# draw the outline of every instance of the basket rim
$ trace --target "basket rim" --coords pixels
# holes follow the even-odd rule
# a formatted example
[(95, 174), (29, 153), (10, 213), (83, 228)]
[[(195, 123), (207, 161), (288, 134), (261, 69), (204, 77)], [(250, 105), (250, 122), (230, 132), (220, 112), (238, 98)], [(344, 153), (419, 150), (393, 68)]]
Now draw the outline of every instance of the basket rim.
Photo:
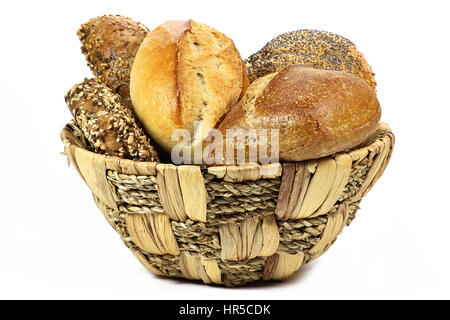
[[(380, 121), (375, 131), (367, 140), (358, 146), (347, 151), (336, 153), (325, 157), (314, 159), (299, 161), (281, 162), (261, 165), (253, 163), (233, 165), (207, 166), (197, 165), (193, 164), (189, 165), (184, 164), (178, 165), (167, 163), (140, 161), (125, 159), (115, 156), (106, 155), (93, 152), (87, 149), (79, 138), (74, 133), (74, 125), (72, 121), (63, 127), (60, 136), (65, 148), (64, 152), (72, 161), (74, 153), (82, 153), (89, 157), (105, 163), (106, 169), (117, 171), (124, 174), (137, 175), (157, 175), (157, 167), (164, 166), (193, 166), (203, 168), (202, 173), (210, 173), (219, 177), (224, 175), (227, 170), (236, 170), (241, 173), (245, 171), (260, 172), (260, 178), (274, 178), (282, 175), (282, 165), (289, 163), (300, 163), (338, 156), (342, 154), (348, 154), (354, 152), (361, 152), (375, 144), (386, 135), (390, 135), (392, 139), (392, 143), (394, 143), (394, 135), (387, 123)], [(71, 161), (75, 166), (75, 162)]]

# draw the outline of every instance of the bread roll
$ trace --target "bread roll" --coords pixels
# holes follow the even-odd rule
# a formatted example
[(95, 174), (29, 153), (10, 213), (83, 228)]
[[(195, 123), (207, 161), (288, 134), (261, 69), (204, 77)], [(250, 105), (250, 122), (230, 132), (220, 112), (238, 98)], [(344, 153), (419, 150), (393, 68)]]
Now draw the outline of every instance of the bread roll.
[(87, 60), (89, 66), (93, 72), (97, 80), (107, 85), (116, 93), (120, 95), (125, 106), (132, 109), (129, 91), (129, 83), (131, 67), (137, 51), (140, 45), (149, 31), (144, 25), (131, 19), (121, 16), (109, 15), (93, 18), (81, 26), (77, 33), (82, 44), (81, 49)]
[(85, 137), (95, 152), (112, 156), (116, 156), (133, 160), (158, 162), (158, 156), (155, 150), (150, 144), (149, 138), (145, 135), (142, 129), (136, 123), (132, 115), (132, 111), (123, 106), (118, 95), (112, 92), (110, 88), (94, 79), (85, 79), (85, 81), (76, 85), (66, 94), (65, 99), (78, 127), (81, 129)]
[(371, 68), (362, 54), (351, 41), (343, 37), (329, 32), (313, 30), (299, 30), (285, 33), (276, 37), (266, 44), (262, 49), (245, 60), (248, 66), (249, 78), (251, 82), (258, 78), (274, 72), (279, 71), (287, 65), (296, 64), (309, 65), (315, 68), (328, 70), (341, 71), (353, 74), (359, 77), (365, 81), (375, 90), (376, 84)]
[(137, 53), (131, 72), (130, 92), (135, 112), (149, 134), (159, 145), (169, 152), (178, 141), (172, 141), (171, 136), (174, 129), (181, 128), (188, 129), (192, 138), (194, 134), (194, 121), (202, 121), (201, 138), (222, 119), (225, 114), (236, 104), (248, 85), (248, 81), (245, 66), (238, 51), (231, 40), (223, 34), (206, 25), (190, 20), (188, 21), (169, 21), (156, 28), (144, 40)]
[(298, 161), (319, 158), (355, 147), (365, 140), (373, 133), (380, 118), (381, 110), (375, 92), (366, 82), (351, 74), (341, 72), (321, 70), (299, 65), (291, 65), (286, 67), (279, 72), (270, 74), (258, 79), (251, 84), (242, 100), (231, 110), (218, 127), (225, 136), (227, 129), (258, 129), (279, 129), (279, 161)]

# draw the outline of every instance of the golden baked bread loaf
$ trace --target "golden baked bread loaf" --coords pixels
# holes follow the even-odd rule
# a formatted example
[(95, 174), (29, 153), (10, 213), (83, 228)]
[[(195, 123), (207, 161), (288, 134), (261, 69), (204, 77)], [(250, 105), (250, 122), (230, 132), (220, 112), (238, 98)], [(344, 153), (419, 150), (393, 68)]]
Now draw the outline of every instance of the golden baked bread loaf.
[(173, 130), (179, 128), (188, 129), (192, 138), (194, 133), (194, 121), (202, 121), (201, 137), (204, 137), (209, 130), (215, 127), (227, 112), (236, 104), (248, 85), (248, 81), (245, 66), (238, 51), (235, 47), (232, 40), (216, 30), (206, 25), (191, 20), (187, 21), (169, 21), (154, 29), (145, 39), (139, 49), (135, 58), (131, 73), (130, 90), (134, 111), (152, 139), (168, 152), (178, 142), (171, 139)]
[(147, 161), (158, 162), (158, 156), (144, 132), (136, 123), (131, 110), (122, 105), (120, 97), (104, 84), (92, 79), (85, 79), (85, 81), (76, 85), (66, 94), (65, 99), (78, 127), (81, 129), (85, 137), (95, 152), (108, 155), (140, 161)]
[(97, 80), (109, 86), (112, 90), (120, 95), (125, 106), (132, 109), (129, 91), (129, 81), (131, 68), (134, 58), (139, 47), (149, 31), (144, 25), (129, 18), (116, 15), (109, 15), (93, 18), (81, 26), (77, 33), (82, 44), (81, 49), (87, 60), (89, 66), (93, 72)]
[[(250, 85), (243, 99), (231, 110), (217, 128), (225, 135), (227, 129), (258, 129), (279, 129), (279, 161), (298, 161), (319, 158), (352, 148), (366, 140), (375, 129), (381, 114), (381, 109), (374, 90), (364, 81), (354, 75), (347, 73), (317, 69), (299, 65), (291, 65), (286, 67), (279, 72), (270, 74), (256, 80)], [(268, 146), (274, 148), (273, 142)]]
[(320, 69), (348, 72), (353, 74), (359, 77), (365, 81), (375, 90), (376, 84), (371, 68), (362, 54), (351, 41), (343, 37), (329, 32), (313, 30), (300, 30), (282, 34), (276, 37), (266, 44), (262, 49), (245, 60), (248, 67), (249, 78), (251, 82), (258, 78), (274, 72), (279, 71), (287, 65), (296, 64), (308, 65)]

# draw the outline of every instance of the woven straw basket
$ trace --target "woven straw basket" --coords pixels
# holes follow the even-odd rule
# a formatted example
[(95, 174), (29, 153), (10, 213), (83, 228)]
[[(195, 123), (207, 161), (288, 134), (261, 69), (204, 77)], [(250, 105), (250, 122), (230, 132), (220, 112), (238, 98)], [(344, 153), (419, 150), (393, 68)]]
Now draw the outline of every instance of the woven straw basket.
[(119, 234), (122, 240), (144, 266), (155, 274), (186, 279), (201, 280), (205, 283), (237, 286), (259, 280), (284, 279), (292, 275), (303, 265), (322, 255), (336, 239), (341, 230), (352, 221), (362, 199), (382, 174), (389, 161), (394, 143), (394, 136), (386, 124), (380, 123), (375, 134), (359, 148), (316, 160), (280, 164), (207, 167), (139, 162), (96, 154), (87, 150), (80, 130), (71, 123), (63, 129), (61, 135), (67, 156), (93, 193), (95, 202), (110, 224)]

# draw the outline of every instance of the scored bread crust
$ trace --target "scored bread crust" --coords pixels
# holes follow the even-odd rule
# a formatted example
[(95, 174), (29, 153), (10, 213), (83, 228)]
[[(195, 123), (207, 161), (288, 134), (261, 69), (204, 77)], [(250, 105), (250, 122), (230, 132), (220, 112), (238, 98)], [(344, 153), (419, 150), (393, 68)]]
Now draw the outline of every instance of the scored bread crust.
[(170, 21), (153, 30), (149, 36), (145, 38), (141, 46), (136, 55), (134, 66), (131, 71), (130, 84), (130, 92), (134, 110), (136, 114), (147, 131), (158, 144), (163, 147), (166, 140), (166, 130), (174, 130), (178, 128), (182, 128), (182, 123), (179, 115), (178, 108), (179, 93), (177, 82), (177, 55), (178, 49), (177, 40), (189, 25), (185, 23), (177, 23)]
[(179, 128), (187, 128), (193, 137), (194, 130), (194, 121), (202, 121), (202, 138), (210, 131), (238, 101), (249, 84), (245, 66), (239, 53), (230, 39), (216, 30), (205, 25), (191, 20), (188, 21), (169, 21), (156, 28), (144, 40), (137, 53), (131, 73), (130, 90), (135, 112), (147, 131), (158, 144), (168, 151), (178, 142), (171, 139), (172, 131)]
[(184, 32), (179, 42), (178, 63), (178, 85), (180, 92), (180, 116), (185, 128), (193, 133), (195, 120), (202, 120), (203, 138), (210, 129), (215, 127), (217, 123), (238, 101), (244, 88), (244, 82), (240, 79), (247, 79), (243, 72), (243, 62), (232, 40), (208, 26), (191, 21), (190, 30)]
[(324, 31), (305, 29), (282, 34), (269, 41), (261, 50), (247, 58), (245, 61), (248, 67), (249, 77), (251, 82), (258, 78), (274, 72), (279, 71), (288, 65), (297, 64), (308, 65), (319, 69), (348, 72), (355, 75), (366, 81), (374, 90), (376, 86), (374, 75), (370, 66), (362, 54), (351, 41), (339, 35)]
[(225, 135), (227, 129), (279, 129), (279, 161), (300, 161), (323, 157), (355, 147), (367, 139), (375, 129), (381, 115), (381, 109), (374, 90), (364, 81), (351, 74), (333, 71), (321, 70), (299, 65), (290, 65), (280, 71), (258, 79), (250, 85), (244, 98), (232, 109), (218, 127)]
[(81, 25), (77, 33), (82, 44), (81, 50), (85, 56), (89, 66), (97, 80), (107, 85), (116, 93), (120, 95), (125, 106), (132, 109), (129, 91), (129, 87), (130, 73), (134, 58), (139, 47), (149, 31), (144, 25), (129, 18), (118, 15), (105, 15), (90, 19), (89, 21)]

